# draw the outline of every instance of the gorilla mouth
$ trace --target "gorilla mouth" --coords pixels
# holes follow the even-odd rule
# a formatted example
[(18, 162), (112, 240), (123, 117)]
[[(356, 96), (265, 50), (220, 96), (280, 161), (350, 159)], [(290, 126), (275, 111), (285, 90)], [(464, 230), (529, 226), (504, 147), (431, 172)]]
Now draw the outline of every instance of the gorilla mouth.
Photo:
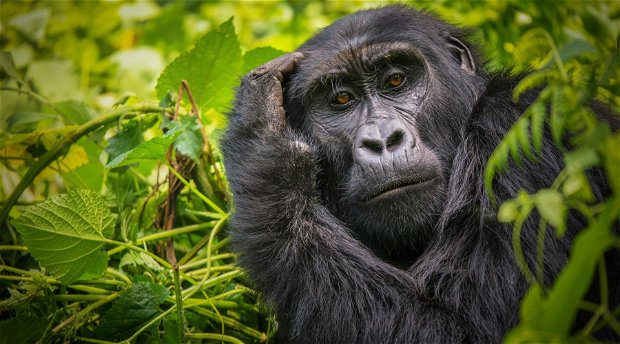
[(401, 179), (389, 182), (371, 192), (369, 196), (362, 199), (362, 203), (367, 204), (376, 200), (387, 198), (395, 194), (419, 187), (430, 183), (436, 179), (436, 176), (423, 176), (419, 178), (409, 178)]

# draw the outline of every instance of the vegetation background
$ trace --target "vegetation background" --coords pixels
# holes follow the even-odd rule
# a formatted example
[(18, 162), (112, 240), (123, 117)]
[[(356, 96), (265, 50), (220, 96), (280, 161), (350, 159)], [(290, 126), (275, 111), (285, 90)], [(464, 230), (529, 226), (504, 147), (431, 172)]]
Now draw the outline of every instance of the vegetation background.
[[(1, 1), (0, 10), (0, 343), (84, 342), (89, 343), (272, 342), (278, 323), (236, 264), (226, 232), (231, 204), (217, 145), (238, 78), (252, 68), (301, 44), (314, 32), (349, 12), (391, 3), (387, 1), (156, 1), (114, 2), (68, 1)], [(597, 1), (542, 2), (528, 1), (457, 2), (425, 0), (407, 3), (416, 8), (430, 10), (451, 23), (472, 28), (491, 69), (511, 68), (515, 72), (533, 70), (515, 92), (515, 98), (526, 89), (541, 88), (540, 97), (507, 136), (489, 162), (486, 179), (490, 188), (494, 175), (537, 157), (543, 130), (549, 130), (565, 155), (566, 167), (554, 184), (543, 190), (530, 190), (498, 207), (499, 220), (514, 224), (513, 248), (531, 288), (521, 306), (520, 323), (507, 337), (506, 342), (593, 341), (591, 335), (606, 327), (620, 334), (620, 307), (608, 304), (606, 272), (601, 257), (607, 250), (620, 247), (620, 237), (610, 229), (618, 224), (620, 204), (620, 136), (595, 118), (587, 106), (592, 100), (602, 101), (618, 113), (620, 105), (620, 71), (617, 54), (620, 40), (620, 3)], [(551, 287), (540, 282), (546, 229), (563, 236), (568, 211), (581, 212), (590, 224), (576, 240), (569, 264)], [(540, 214), (539, 255), (535, 266), (526, 264), (520, 249), (520, 225), (534, 212)], [(614, 194), (596, 205), (583, 171), (600, 167), (607, 175)], [(600, 282), (601, 299), (596, 302), (581, 300), (594, 278)], [(590, 322), (582, 329), (570, 329), (578, 309), (590, 311)], [(568, 133), (573, 134), (570, 142), (561, 139)]]

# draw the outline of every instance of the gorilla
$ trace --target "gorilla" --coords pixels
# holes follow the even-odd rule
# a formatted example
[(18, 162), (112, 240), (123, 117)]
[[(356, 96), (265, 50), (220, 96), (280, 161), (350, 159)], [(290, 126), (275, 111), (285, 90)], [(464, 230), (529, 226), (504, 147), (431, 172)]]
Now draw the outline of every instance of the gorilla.
[[(489, 73), (467, 38), (467, 33), (429, 15), (403, 6), (392, 6), (351, 14), (324, 28), (295, 51), (273, 60), (247, 74), (240, 83), (221, 148), (236, 207), (232, 222), (232, 234), (240, 263), (277, 313), (280, 339), (285, 342), (326, 343), (497, 343), (518, 321), (519, 304), (528, 287), (514, 257), (511, 244), (512, 226), (496, 222), (495, 210), (484, 191), (484, 168), (494, 148), (536, 96), (536, 91), (523, 95), (518, 103), (512, 101), (512, 91), (519, 80), (505, 73)], [(495, 192), (501, 200), (515, 197), (520, 188), (531, 192), (550, 185), (563, 166), (562, 155), (547, 137), (541, 160), (513, 168), (495, 179)], [(584, 220), (571, 213), (568, 234), (560, 240), (550, 232), (545, 242), (544, 282), (550, 284), (566, 262), (575, 233), (585, 225)], [(529, 220), (522, 228), (523, 253), (535, 265), (537, 221)], [(601, 198), (610, 193), (601, 173), (591, 176), (594, 194)], [(608, 269), (609, 286), (620, 285), (618, 261)], [(618, 304), (618, 290), (613, 290), (610, 297)]]

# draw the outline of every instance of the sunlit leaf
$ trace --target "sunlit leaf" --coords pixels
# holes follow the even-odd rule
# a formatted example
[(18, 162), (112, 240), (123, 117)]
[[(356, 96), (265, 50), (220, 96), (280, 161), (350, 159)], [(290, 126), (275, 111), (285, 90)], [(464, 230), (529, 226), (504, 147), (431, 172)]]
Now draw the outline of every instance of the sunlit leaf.
[(45, 34), (45, 30), (51, 14), (51, 10), (48, 8), (39, 8), (41, 9), (34, 10), (22, 15), (15, 16), (9, 21), (9, 25), (13, 27), (34, 42), (38, 42), (42, 40)]
[(199, 108), (203, 112), (211, 108), (224, 112), (229, 106), (233, 96), (233, 86), (237, 83), (241, 73), (241, 52), (231, 18), (214, 30), (208, 33), (196, 42), (195, 47), (189, 51), (182, 54), (169, 64), (159, 78), (156, 89), (158, 97), (162, 98), (169, 92), (177, 92), (182, 80), (187, 81)]
[(556, 190), (548, 189), (539, 190), (535, 197), (536, 207), (543, 218), (556, 229), (556, 233), (560, 238), (564, 235), (566, 228), (566, 219), (567, 209), (562, 197)]

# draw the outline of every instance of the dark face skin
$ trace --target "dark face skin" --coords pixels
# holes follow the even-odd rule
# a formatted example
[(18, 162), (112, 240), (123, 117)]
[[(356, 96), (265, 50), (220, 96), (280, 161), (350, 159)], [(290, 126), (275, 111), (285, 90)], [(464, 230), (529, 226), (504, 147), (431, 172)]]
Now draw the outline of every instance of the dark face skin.
[[(474, 104), (451, 104), (442, 94), (454, 94), (453, 88), (468, 92), (475, 67), (468, 59), (472, 56), (458, 40), (451, 46), (450, 37), (446, 38), (444, 55), (437, 55), (450, 62), (451, 71), (463, 74), (463, 86), (453, 84), (454, 76), (448, 84), (442, 82), (442, 71), (429, 62), (429, 55), (436, 60), (435, 52), (425, 46), (425, 36), (416, 45), (410, 40), (373, 41), (372, 36), (357, 39), (351, 39), (348, 45), (327, 50), (325, 46), (313, 47), (311, 42), (300, 49), (306, 57), (298, 65), (298, 70), (293, 74), (288, 97), (289, 118), (292, 124), (314, 139), (322, 151), (320, 185), (324, 199), (332, 211), (353, 230), (357, 237), (378, 254), (390, 262), (407, 265), (424, 250), (432, 236), (434, 226), (443, 209), (453, 154), (458, 143), (459, 133), (449, 131), (460, 126), (450, 122), (466, 120), (461, 114), (469, 113)], [(304, 108), (304, 113), (295, 113), (292, 109)], [(467, 54), (460, 54), (464, 48)]]

